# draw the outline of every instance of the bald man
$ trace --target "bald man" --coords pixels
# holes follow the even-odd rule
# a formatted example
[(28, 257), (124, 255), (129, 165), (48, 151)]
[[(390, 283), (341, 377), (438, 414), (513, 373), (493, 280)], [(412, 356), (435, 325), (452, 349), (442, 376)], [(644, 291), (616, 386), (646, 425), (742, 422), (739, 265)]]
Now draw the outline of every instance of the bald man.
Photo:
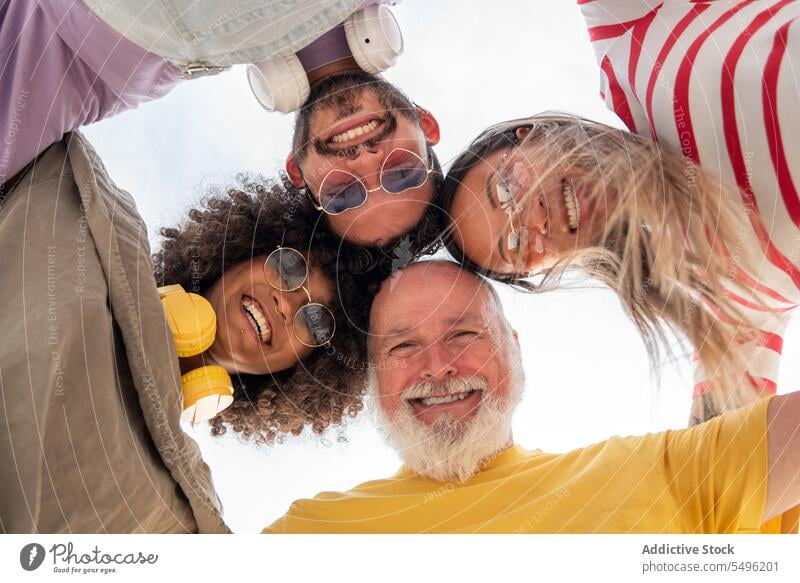
[[(800, 502), (800, 477), (795, 470), (800, 462), (800, 393), (768, 398), (690, 429), (609, 440), (561, 455), (524, 449), (512, 441), (511, 418), (524, 390), (524, 378), (517, 335), (506, 319), (495, 291), (483, 279), (448, 262), (425, 262), (411, 265), (385, 281), (375, 299), (370, 318), (371, 391), (382, 429), (405, 463), (394, 476), (365, 483), (345, 493), (322, 493), (313, 499), (295, 501), (288, 513), (263, 532), (344, 533), (749, 533), (781, 531), (780, 514)], [(784, 529), (796, 529), (796, 521), (783, 520)]]

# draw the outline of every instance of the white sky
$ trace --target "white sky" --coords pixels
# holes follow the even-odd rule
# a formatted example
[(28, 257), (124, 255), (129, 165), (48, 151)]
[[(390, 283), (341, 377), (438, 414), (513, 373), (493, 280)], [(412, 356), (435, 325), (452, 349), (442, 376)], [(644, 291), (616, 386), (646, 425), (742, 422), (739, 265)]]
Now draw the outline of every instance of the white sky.
[[(406, 40), (406, 53), (385, 76), (437, 116), (443, 133), (437, 152), (445, 167), (480, 130), (496, 122), (556, 108), (620, 126), (598, 97), (598, 71), (576, 2), (455, 0), (439, 1), (407, 0), (394, 9)], [(516, 443), (557, 453), (617, 435), (639, 434), (684, 426), (688, 417), (692, 381), (688, 358), (664, 368), (660, 386), (650, 373), (642, 343), (613, 295), (605, 289), (566, 290), (530, 297), (500, 289), (507, 316), (519, 333), (527, 379), (527, 392), (513, 422)], [(85, 129), (116, 182), (133, 195), (150, 229), (154, 249), (156, 228), (177, 223), (183, 211), (199, 198), (204, 184), (229, 182), (237, 171), (271, 173), (281, 166), (290, 146), (291, 117), (266, 113), (254, 102), (241, 67), (222, 75), (183, 84), (165, 98)], [(343, 490), (369, 479), (392, 475), (400, 461), (375, 430), (367, 414), (347, 427), (345, 443), (334, 430), (323, 441), (309, 434), (270, 449), (241, 445), (235, 438), (212, 439), (203, 427), (192, 432), (213, 472), (229, 526), (236, 532), (256, 532), (283, 514), (293, 500), (327, 490)], [(796, 389), (800, 376), (800, 358), (783, 358), (780, 393)], [(796, 321), (785, 337), (784, 355), (798, 354), (800, 326)]]

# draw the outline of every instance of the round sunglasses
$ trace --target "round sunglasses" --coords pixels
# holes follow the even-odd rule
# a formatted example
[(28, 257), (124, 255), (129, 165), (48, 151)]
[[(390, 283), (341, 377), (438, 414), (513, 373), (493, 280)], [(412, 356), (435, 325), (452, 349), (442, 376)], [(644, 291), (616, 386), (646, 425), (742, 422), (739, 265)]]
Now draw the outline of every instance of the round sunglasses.
[(298, 340), (306, 346), (315, 348), (323, 346), (329, 343), (335, 332), (335, 318), (330, 309), (319, 303), (312, 302), (310, 292), (304, 284), (308, 278), (308, 264), (304, 256), (294, 248), (286, 247), (279, 247), (265, 259), (264, 272), (267, 282), (275, 289), (282, 292), (292, 292), (302, 288), (308, 298), (308, 302), (297, 310), (293, 319), (293, 333)]
[(366, 202), (369, 192), (382, 189), (391, 194), (397, 194), (424, 185), (432, 171), (427, 163), (417, 154), (404, 148), (395, 148), (385, 157), (380, 170), (380, 186), (369, 190), (361, 179), (348, 171), (337, 169), (330, 170), (324, 177), (319, 189), (319, 203), (315, 202), (317, 209), (331, 215), (336, 215), (360, 207)]

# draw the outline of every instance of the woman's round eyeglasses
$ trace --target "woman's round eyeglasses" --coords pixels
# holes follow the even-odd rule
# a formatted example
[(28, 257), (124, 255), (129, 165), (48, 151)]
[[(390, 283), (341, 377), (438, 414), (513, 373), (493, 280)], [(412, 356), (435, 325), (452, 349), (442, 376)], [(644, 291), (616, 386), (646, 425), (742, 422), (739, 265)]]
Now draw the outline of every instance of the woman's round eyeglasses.
[(264, 265), (264, 272), (266, 280), (274, 289), (284, 292), (292, 292), (302, 288), (308, 298), (308, 302), (297, 310), (293, 319), (293, 333), (302, 344), (314, 348), (323, 346), (329, 343), (335, 332), (335, 317), (329, 308), (319, 303), (313, 302), (308, 288), (304, 285), (308, 279), (308, 264), (304, 256), (294, 248), (286, 247), (279, 247), (268, 256)]

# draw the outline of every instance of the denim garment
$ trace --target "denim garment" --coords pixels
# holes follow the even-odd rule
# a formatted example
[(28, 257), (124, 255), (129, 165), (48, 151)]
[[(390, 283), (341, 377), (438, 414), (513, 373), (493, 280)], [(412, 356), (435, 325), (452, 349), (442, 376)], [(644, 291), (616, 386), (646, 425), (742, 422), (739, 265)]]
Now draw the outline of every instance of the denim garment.
[(244, 63), (257, 63), (275, 55), (295, 53), (343, 21), (363, 4), (363, 0), (237, 0), (233, 2), (221, 2), (217, 0), (84, 0), (87, 6), (98, 16), (126, 37), (142, 47), (171, 61), (185, 71), (192, 69), (190, 65), (201, 64), (211, 67), (222, 67)]

